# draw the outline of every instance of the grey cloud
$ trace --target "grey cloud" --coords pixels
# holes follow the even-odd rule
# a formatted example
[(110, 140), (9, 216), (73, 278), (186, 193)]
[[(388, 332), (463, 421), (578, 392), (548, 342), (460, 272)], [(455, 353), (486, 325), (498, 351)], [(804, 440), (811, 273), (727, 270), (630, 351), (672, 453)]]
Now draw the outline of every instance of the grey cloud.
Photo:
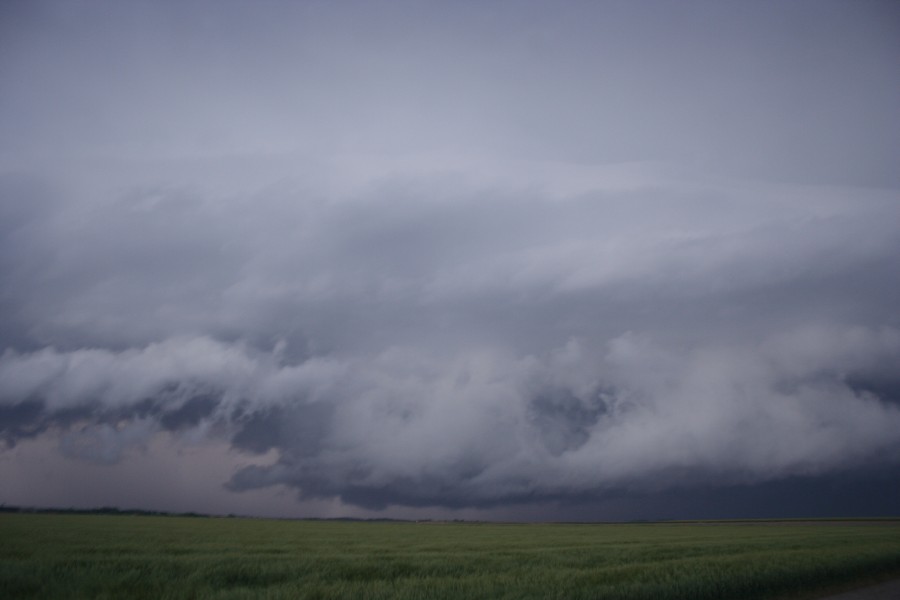
[(43, 407), (41, 402), (33, 400), (25, 400), (9, 406), (0, 406), (0, 429), (7, 444), (13, 445), (17, 439), (37, 435), (43, 432), (47, 428), (42, 418)]
[(568, 451), (575, 450), (584, 445), (590, 437), (590, 432), (597, 422), (609, 409), (607, 403), (614, 399), (611, 393), (599, 390), (586, 400), (577, 397), (568, 388), (559, 390), (549, 390), (534, 396), (529, 405), (530, 414), (536, 425), (544, 444), (551, 454), (558, 456)]
[(286, 485), (302, 499), (338, 498), (360, 507), (498, 507), (646, 494), (679, 486), (756, 485), (898, 463), (900, 452), (897, 367), (900, 351), (900, 243), (897, 156), (896, 8), (879, 2), (679, 6), (666, 3), (571, 4), (566, 10), (538, 2), (473, 7), (447, 4), (286, 4), (251, 12), (243, 3), (131, 4), (40, 2), (4, 8), (0, 78), (9, 92), (0, 99), (0, 435), (7, 446), (36, 438), (56, 439), (62, 455), (106, 465), (124, 464), (151, 439), (214, 440), (253, 460), (226, 483), (232, 492)]
[[(527, 301), (529, 312), (546, 305), (542, 319), (556, 325), (565, 303), (611, 304), (616, 312), (647, 300), (649, 289), (667, 295), (673, 311), (691, 310), (691, 298), (717, 301), (730, 293), (736, 305), (743, 293), (789, 294), (798, 278), (848, 298), (838, 306), (866, 302), (868, 297), (842, 291), (843, 281), (852, 276), (865, 285), (882, 285), (875, 299), (886, 307), (897, 292), (883, 282), (893, 263), (885, 261), (900, 245), (893, 225), (896, 214), (891, 194), (855, 191), (868, 197), (859, 208), (835, 189), (820, 188), (821, 199), (781, 198), (787, 191), (767, 187), (736, 193), (721, 185), (654, 181), (651, 174), (640, 189), (623, 192), (601, 190), (559, 201), (533, 192), (485, 186), (418, 177), (405, 186), (376, 184), (349, 201), (326, 201), (314, 192), (292, 189), (218, 200), (200, 187), (195, 192), (157, 193), (145, 204), (131, 193), (72, 205), (52, 221), (33, 226), (26, 244), (7, 247), (16, 264), (5, 280), (22, 291), (11, 298), (19, 305), (18, 329), (27, 328), (32, 338), (65, 347), (70, 343), (125, 347), (175, 335), (211, 333), (225, 339), (255, 336), (252, 342), (271, 345), (277, 337), (290, 338), (289, 351), (303, 353), (312, 345), (325, 352), (337, 345), (386, 344), (403, 335), (429, 335), (437, 323), (451, 331), (474, 314), (501, 310), (483, 317), (509, 322), (507, 336), (522, 328), (516, 307)], [(586, 323), (576, 318), (557, 344), (580, 332)], [(435, 185), (441, 186), (441, 199), (426, 196)], [(359, 299), (366, 299), (366, 311), (352, 310)], [(366, 337), (354, 335), (360, 327), (368, 330)]]
[(102, 156), (187, 156), (277, 152), (472, 153), (588, 163), (643, 160), (678, 160), (733, 173), (803, 182), (896, 185), (897, 125), (893, 117), (900, 93), (893, 71), (899, 16), (892, 2), (758, 3), (695, 6), (667, 3), (575, 3), (563, 10), (546, 2), (493, 3), (490, 7), (433, 3), (280, 4), (258, 12), (239, 2), (161, 4), (142, 1), (122, 8), (95, 3), (42, 2), (33, 10), (9, 9), (1, 68), (9, 89), (0, 108), (9, 161), (50, 154)]
[[(371, 509), (389, 505), (489, 506), (520, 501), (548, 501), (570, 494), (599, 493), (619, 487), (641, 490), (710, 479), (735, 483), (823, 473), (871, 461), (900, 459), (900, 408), (867, 390), (860, 391), (846, 381), (853, 371), (896, 360), (900, 352), (900, 332), (853, 329), (801, 332), (771, 337), (760, 347), (694, 347), (686, 356), (657, 343), (648, 335), (625, 334), (594, 353), (574, 342), (544, 357), (523, 357), (483, 350), (479, 356), (426, 357), (414, 349), (396, 349), (320, 373), (310, 365), (271, 367), (265, 358), (240, 357), (250, 367), (241, 377), (253, 382), (251, 404), (244, 398), (225, 411), (226, 395), (212, 411), (213, 396), (193, 397), (179, 408), (153, 414), (142, 401), (106, 414), (100, 409), (81, 416), (84, 424), (62, 437), (61, 450), (70, 455), (103, 462), (117, 460), (124, 449), (158, 427), (189, 426), (213, 415), (235, 433), (230, 442), (239, 449), (260, 454), (275, 448), (279, 457), (274, 466), (249, 466), (235, 475), (228, 487), (237, 490), (282, 483), (296, 487), (302, 497), (335, 496)], [(785, 344), (807, 352), (794, 364), (783, 365), (779, 351)], [(204, 341), (206, 351), (235, 352), (224, 346)], [(829, 341), (826, 354), (807, 341)], [(1, 380), (7, 390), (15, 376), (8, 370)], [(280, 395), (284, 380), (291, 381), (291, 395)], [(32, 357), (17, 358), (25, 367)]]
[(567, 195), (552, 174), (524, 193), (500, 178), (492, 185), (438, 177), (444, 198), (427, 197), (434, 184), (424, 174), (369, 183), (352, 197), (327, 201), (284, 190), (211, 202), (202, 187), (100, 196), (94, 206), (73, 204), (63, 220), (37, 219), (26, 247), (11, 247), (24, 261), (66, 247), (45, 269), (17, 272), (15, 299), (35, 312), (23, 322), (39, 341), (58, 340), (64, 348), (6, 352), (0, 364), (5, 436), (11, 441), (56, 427), (66, 431), (60, 449), (70, 456), (110, 463), (155, 430), (197, 431), (226, 438), (241, 452), (278, 452), (275, 465), (246, 467), (228, 483), (232, 491), (285, 483), (307, 498), (335, 497), (373, 509), (387, 505), (489, 506), (690, 481), (742, 482), (830, 472), (873, 459), (896, 460), (900, 417), (889, 386), (900, 348), (890, 285), (872, 297), (844, 288), (848, 279), (877, 281), (897, 266), (897, 205), (888, 193), (755, 185), (749, 192), (699, 178), (643, 173), (639, 183), (622, 190), (614, 170), (594, 179), (592, 191)]
[(281, 449), (288, 446), (293, 454), (300, 457), (314, 457), (321, 452), (334, 425), (334, 405), (323, 401), (314, 403), (293, 402), (289, 407), (277, 407), (266, 410), (242, 414), (238, 419), (238, 430), (231, 439), (232, 445), (241, 450), (261, 454), (273, 449)]

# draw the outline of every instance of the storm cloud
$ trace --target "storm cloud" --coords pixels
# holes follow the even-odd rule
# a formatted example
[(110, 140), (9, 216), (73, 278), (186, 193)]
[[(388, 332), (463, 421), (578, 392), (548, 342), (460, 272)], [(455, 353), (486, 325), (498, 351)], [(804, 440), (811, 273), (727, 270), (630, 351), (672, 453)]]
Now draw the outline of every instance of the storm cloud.
[(900, 465), (900, 197), (897, 190), (900, 85), (892, 75), (900, 23), (895, 7), (881, 3), (698, 4), (689, 9), (663, 4), (493, 4), (487, 7), (428, 3), (272, 4), (259, 11), (241, 3), (131, 4), (9, 3), (3, 37), (0, 162), (0, 438), (9, 454), (24, 442), (52, 441), (61, 460), (127, 467), (135, 448), (151, 453), (162, 439), (181, 449), (206, 444), (249, 459), (221, 481), (221, 494), (288, 488), (300, 504), (333, 499), (359, 509), (503, 507), (762, 485)]

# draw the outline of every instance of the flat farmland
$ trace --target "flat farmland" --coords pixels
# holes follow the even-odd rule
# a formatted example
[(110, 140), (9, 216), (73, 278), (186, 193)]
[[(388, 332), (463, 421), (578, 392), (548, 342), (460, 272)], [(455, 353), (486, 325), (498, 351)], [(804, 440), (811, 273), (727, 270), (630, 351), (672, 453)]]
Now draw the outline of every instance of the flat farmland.
[(487, 598), (723, 599), (812, 598), (831, 591), (900, 574), (900, 523), (893, 521), (610, 524), (517, 524), (299, 521), (230, 518), (0, 513), (0, 598), (373, 598)]

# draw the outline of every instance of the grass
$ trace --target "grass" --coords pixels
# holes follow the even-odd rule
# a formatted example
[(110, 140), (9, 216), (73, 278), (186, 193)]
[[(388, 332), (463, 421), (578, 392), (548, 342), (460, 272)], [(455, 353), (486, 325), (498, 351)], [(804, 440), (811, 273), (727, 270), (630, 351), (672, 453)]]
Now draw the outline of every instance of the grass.
[(622, 525), (476, 524), (284, 521), (270, 520), (91, 515), (0, 514), (0, 598), (147, 598), (158, 599), (331, 598), (462, 598), (736, 599), (792, 598), (900, 572), (900, 524), (887, 521), (878, 523), (680, 524), (626, 524)]

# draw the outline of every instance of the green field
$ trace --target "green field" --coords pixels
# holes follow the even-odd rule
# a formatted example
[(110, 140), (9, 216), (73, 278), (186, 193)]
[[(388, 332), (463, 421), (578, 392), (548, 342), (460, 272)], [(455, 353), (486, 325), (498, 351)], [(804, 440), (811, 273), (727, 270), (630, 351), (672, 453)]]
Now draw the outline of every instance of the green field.
[(827, 523), (823, 522), (642, 524), (602, 525), (333, 522), (97, 515), (0, 514), (0, 597), (7, 598), (458, 598), (503, 598), (718, 599), (815, 597), (817, 592), (900, 574), (900, 525), (896, 522)]

